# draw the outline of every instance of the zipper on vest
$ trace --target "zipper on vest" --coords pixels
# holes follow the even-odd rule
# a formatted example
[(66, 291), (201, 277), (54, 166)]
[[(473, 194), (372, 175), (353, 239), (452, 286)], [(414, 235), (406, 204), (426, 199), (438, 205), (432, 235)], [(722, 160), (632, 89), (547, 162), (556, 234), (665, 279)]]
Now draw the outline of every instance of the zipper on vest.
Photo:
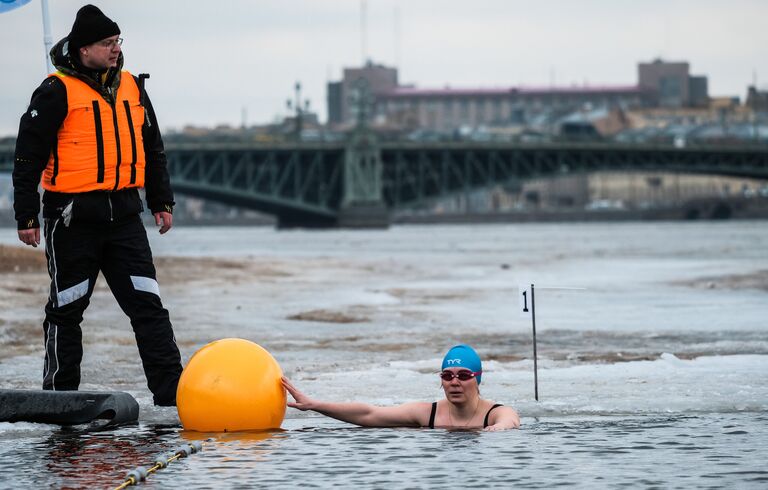
[(113, 191), (117, 190), (119, 185), (120, 175), (121, 155), (121, 151), (119, 131), (118, 123), (117, 118), (117, 114), (116, 103), (111, 104), (115, 136), (116, 148), (117, 152), (116, 159), (115, 180), (115, 184), (113, 188)]
[(131, 171), (130, 178), (130, 184), (136, 184), (136, 175), (137, 153), (136, 139), (129, 102), (128, 100), (124, 100), (123, 103), (126, 114), (129, 130), (131, 141), (131, 162), (130, 167)]

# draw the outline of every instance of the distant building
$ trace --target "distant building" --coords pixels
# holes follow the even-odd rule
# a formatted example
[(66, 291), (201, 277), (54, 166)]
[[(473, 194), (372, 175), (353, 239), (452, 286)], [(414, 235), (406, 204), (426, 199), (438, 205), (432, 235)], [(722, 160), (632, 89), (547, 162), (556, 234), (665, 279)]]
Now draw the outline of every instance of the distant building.
[(617, 107), (629, 109), (649, 105), (655, 96), (653, 91), (632, 85), (622, 86), (521, 87), (481, 88), (421, 88), (399, 85), (397, 69), (370, 63), (361, 68), (346, 68), (342, 80), (328, 83), (328, 123), (333, 124), (351, 124), (355, 117), (350, 103), (353, 83), (361, 77), (367, 81), (374, 99), (374, 119), (377, 124), (406, 129), (422, 129), (445, 132), (450, 132), (463, 127), (526, 125), (546, 115), (545, 119), (555, 120), (554, 116), (560, 117), (578, 110), (602, 107)]
[(705, 76), (691, 76), (689, 79), (689, 106), (694, 107), (707, 107), (709, 103), (708, 82), (708, 78)]
[(351, 106), (352, 91), (354, 82), (361, 78), (367, 81), (372, 94), (375, 96), (395, 90), (398, 86), (398, 73), (397, 69), (375, 64), (369, 61), (366, 65), (360, 68), (344, 68), (342, 81), (328, 82), (328, 122), (332, 124), (341, 124), (348, 123), (354, 120), (354, 116)]
[[(355, 120), (351, 103), (353, 84), (361, 78), (367, 81), (374, 99), (374, 124), (400, 130), (424, 130), (447, 134), (468, 128), (498, 128), (519, 126), (551, 134), (561, 125), (561, 119), (577, 112), (587, 113), (596, 110), (612, 113), (659, 106), (668, 108), (707, 107), (709, 103), (707, 76), (690, 76), (688, 62), (665, 62), (658, 59), (652, 62), (638, 64), (638, 84), (616, 85), (541, 87), (520, 86), (465, 88), (423, 88), (399, 85), (397, 69), (368, 62), (364, 67), (344, 69), (342, 80), (330, 82), (328, 86), (328, 122), (333, 125), (350, 125)], [(597, 131), (602, 134), (613, 134), (623, 128), (613, 123), (612, 127)]]
[(702, 107), (707, 105), (709, 100), (708, 91), (708, 81), (706, 76), (690, 76), (689, 62), (666, 62), (656, 58), (652, 63), (638, 63), (638, 85), (647, 90), (654, 91), (657, 95), (658, 106), (671, 108), (686, 107)]
[(612, 107), (630, 108), (644, 106), (650, 94), (635, 86), (603, 86), (599, 87), (513, 87), (493, 89), (424, 89), (401, 87), (389, 92), (377, 94), (376, 115), (388, 122), (402, 127), (423, 128), (439, 131), (448, 131), (461, 127), (525, 125), (535, 125), (538, 119), (545, 119), (554, 123), (558, 115), (563, 116), (583, 108)]
[(621, 132), (629, 127), (629, 121), (624, 112), (618, 106), (611, 109), (606, 107), (601, 107), (596, 109), (577, 111), (562, 118), (558, 122), (558, 135), (563, 139), (577, 140), (582, 139), (593, 140), (599, 138), (611, 137)]
[(341, 123), (344, 119), (342, 115), (342, 102), (343, 86), (341, 81), (336, 82), (329, 82), (327, 85), (327, 101), (328, 123), (335, 124)]
[(768, 90), (759, 90), (754, 86), (749, 86), (746, 101), (746, 106), (751, 110), (757, 112), (768, 112)]

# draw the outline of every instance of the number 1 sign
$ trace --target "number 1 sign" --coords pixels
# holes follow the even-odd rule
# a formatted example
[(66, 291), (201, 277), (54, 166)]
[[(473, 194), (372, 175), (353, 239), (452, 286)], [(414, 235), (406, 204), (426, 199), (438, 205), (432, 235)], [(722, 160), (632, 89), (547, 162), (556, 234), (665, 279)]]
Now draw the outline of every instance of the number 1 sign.
[(519, 311), (523, 317), (527, 318), (531, 317), (532, 312), (531, 303), (531, 296), (532, 284), (528, 283), (524, 284), (519, 284), (519, 300), (520, 306)]

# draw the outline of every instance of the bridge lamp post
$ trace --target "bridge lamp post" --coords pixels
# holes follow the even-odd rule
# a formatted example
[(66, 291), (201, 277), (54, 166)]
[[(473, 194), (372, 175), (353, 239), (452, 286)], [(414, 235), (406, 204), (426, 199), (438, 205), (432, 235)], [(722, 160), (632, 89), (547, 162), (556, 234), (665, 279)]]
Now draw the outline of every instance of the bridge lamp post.
[(289, 111), (293, 109), (295, 110), (294, 117), (294, 123), (293, 134), (296, 141), (301, 141), (301, 136), (303, 128), (303, 120), (305, 113), (309, 113), (310, 101), (306, 98), (302, 104), (301, 92), (301, 84), (298, 80), (294, 85), (295, 97), (295, 102), (290, 99), (286, 99), (286, 105)]

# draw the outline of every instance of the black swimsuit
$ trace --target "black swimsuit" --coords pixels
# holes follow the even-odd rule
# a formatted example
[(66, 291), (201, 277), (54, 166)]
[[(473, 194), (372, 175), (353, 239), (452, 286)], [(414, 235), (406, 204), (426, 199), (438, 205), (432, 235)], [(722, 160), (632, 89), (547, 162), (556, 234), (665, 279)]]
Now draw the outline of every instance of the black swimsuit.
[[(437, 402), (433, 402), (430, 416), (429, 421), (428, 428), (433, 429), (435, 428), (434, 423), (437, 407)], [(502, 404), (494, 404), (488, 411), (485, 417), (483, 426), (484, 428), (488, 426), (488, 421), (490, 413), (496, 408), (502, 406)]]

